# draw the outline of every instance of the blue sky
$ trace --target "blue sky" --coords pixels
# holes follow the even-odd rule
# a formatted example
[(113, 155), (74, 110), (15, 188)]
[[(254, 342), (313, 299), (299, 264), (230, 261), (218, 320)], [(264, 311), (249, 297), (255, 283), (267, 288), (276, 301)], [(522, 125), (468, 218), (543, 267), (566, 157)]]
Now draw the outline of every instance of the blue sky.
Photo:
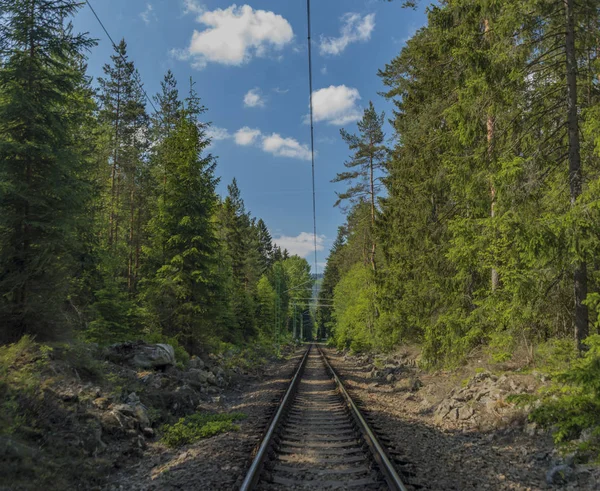
[[(248, 4), (213, 0), (89, 0), (115, 41), (126, 38), (130, 58), (134, 61), (148, 93), (156, 94), (165, 71), (172, 69), (182, 92), (186, 91), (190, 75), (195, 80), (197, 91), (207, 108), (206, 119), (213, 123), (211, 151), (218, 157), (219, 192), (224, 196), (227, 184), (236, 177), (247, 208), (253, 215), (264, 219), (277, 243), (313, 262), (312, 201), (309, 127), (306, 123), (309, 97), (308, 83), (306, 5), (305, 0), (250, 0)], [(401, 8), (401, 0), (320, 0), (311, 3), (313, 62), (313, 99), (315, 107), (316, 193), (319, 273), (321, 272), (330, 247), (344, 218), (342, 212), (333, 206), (336, 199), (335, 191), (342, 191), (345, 185), (330, 183), (350, 153), (338, 134), (341, 127), (353, 132), (365, 106), (372, 100), (378, 110), (390, 115), (392, 108), (378, 93), (384, 89), (376, 72), (399, 53), (404, 43), (426, 21), (423, 9), (416, 11)], [(109, 61), (113, 48), (89, 9), (85, 7), (77, 14), (75, 25), (78, 30), (88, 32), (100, 42), (89, 56), (89, 73), (95, 77), (102, 75), (102, 66)]]

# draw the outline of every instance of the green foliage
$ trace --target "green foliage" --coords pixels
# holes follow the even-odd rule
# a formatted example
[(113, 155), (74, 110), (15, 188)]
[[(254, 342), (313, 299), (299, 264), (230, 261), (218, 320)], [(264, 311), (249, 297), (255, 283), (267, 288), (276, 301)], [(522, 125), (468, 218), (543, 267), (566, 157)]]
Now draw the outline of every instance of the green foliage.
[[(375, 322), (373, 305), (374, 295), (372, 272), (367, 266), (358, 263), (345, 275), (335, 288), (334, 295), (334, 315), (336, 322), (333, 333), (336, 343), (339, 348), (349, 347), (353, 352), (361, 352), (373, 347), (376, 343), (374, 329)], [(367, 288), (370, 283), (371, 288)]]
[(38, 344), (29, 336), (25, 335), (18, 342), (0, 347), (0, 434), (12, 434), (24, 425), (33, 422), (36, 401), (39, 397), (40, 379), (40, 373), (46, 363), (51, 352), (50, 348)]
[[(543, 390), (540, 395), (527, 395), (511, 396), (510, 401), (521, 404), (533, 404), (534, 408), (529, 415), (530, 420), (543, 426), (553, 428), (554, 441), (571, 449), (574, 445), (573, 441), (579, 438), (586, 429), (591, 435), (586, 441), (574, 444), (581, 450), (592, 453), (597, 457), (600, 453), (600, 402), (600, 335), (595, 334), (586, 339), (585, 343), (588, 348), (583, 357), (575, 357), (574, 343), (556, 342), (544, 351), (556, 353), (558, 359), (547, 358), (551, 364), (547, 370), (554, 373), (552, 386)], [(560, 371), (555, 368), (559, 365), (563, 367)], [(568, 362), (569, 367), (563, 368)]]
[(245, 418), (247, 416), (242, 413), (218, 414), (198, 413), (182, 418), (174, 425), (164, 425), (162, 429), (163, 433), (161, 441), (166, 445), (172, 447), (177, 447), (191, 443), (203, 438), (207, 438), (223, 432), (232, 431), (237, 431), (240, 427), (232, 423)]
[(65, 16), (73, 15), (80, 7), (79, 3), (67, 0), (36, 2), (29, 0), (18, 2), (1, 0), (0, 43), (4, 47), (0, 61), (0, 272), (0, 322), (3, 327), (0, 340), (6, 342), (17, 341), (23, 334), (33, 334), (48, 339), (59, 337), (69, 330), (61, 310), (69, 295), (69, 272), (76, 255), (76, 232), (90, 195), (90, 186), (86, 179), (88, 163), (80, 138), (80, 129), (93, 107), (87, 91), (87, 82), (81, 66), (83, 53), (95, 43), (85, 36), (73, 33), (72, 26), (64, 23)]

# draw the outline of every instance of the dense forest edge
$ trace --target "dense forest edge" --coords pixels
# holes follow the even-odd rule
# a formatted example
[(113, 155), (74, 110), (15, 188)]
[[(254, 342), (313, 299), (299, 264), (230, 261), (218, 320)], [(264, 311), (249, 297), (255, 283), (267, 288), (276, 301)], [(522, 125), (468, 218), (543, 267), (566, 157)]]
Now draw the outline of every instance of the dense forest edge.
[[(74, 30), (69, 20), (83, 4), (67, 0), (0, 0), (0, 409), (0, 440), (3, 445), (20, 432), (33, 432), (45, 409), (40, 375), (52, 360), (69, 361), (91, 379), (106, 377), (97, 361), (113, 346), (134, 342), (172, 346), (177, 366), (185, 370), (196, 357), (221, 356), (229, 366), (262, 363), (296, 340), (327, 339), (332, 346), (355, 353), (388, 352), (405, 345), (418, 346), (420, 367), (430, 370), (460, 366), (476, 353), (498, 364), (518, 360), (519, 369), (545, 373), (551, 382), (539, 395), (515, 396), (511, 402), (529, 407), (531, 420), (553, 429), (556, 441), (592, 460), (600, 454), (600, 167), (600, 62), (598, 55), (599, 9), (593, 0), (445, 1), (427, 9), (428, 21), (378, 74), (395, 111), (386, 115), (369, 102), (355, 133), (341, 129), (350, 156), (334, 181), (348, 185), (336, 203), (346, 212), (321, 279), (313, 276), (308, 261), (276, 246), (264, 221), (247, 210), (236, 180), (228, 184), (226, 197), (217, 195), (217, 158), (211, 152), (208, 113), (191, 79), (183, 89), (170, 71), (165, 74), (160, 92), (148, 100), (123, 39), (96, 81), (86, 75), (86, 54), (97, 42)], [(394, 134), (384, 134), (388, 117)]]

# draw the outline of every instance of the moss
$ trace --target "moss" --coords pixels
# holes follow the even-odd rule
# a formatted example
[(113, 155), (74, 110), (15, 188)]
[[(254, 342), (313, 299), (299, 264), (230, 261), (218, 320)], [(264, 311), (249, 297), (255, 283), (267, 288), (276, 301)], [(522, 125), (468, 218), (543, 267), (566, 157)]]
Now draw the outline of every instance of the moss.
[(210, 437), (217, 434), (229, 431), (236, 431), (240, 428), (232, 422), (246, 418), (244, 413), (217, 414), (202, 413), (198, 413), (182, 418), (174, 425), (165, 425), (162, 427), (163, 435), (161, 441), (169, 447), (176, 447), (194, 442), (200, 439)]

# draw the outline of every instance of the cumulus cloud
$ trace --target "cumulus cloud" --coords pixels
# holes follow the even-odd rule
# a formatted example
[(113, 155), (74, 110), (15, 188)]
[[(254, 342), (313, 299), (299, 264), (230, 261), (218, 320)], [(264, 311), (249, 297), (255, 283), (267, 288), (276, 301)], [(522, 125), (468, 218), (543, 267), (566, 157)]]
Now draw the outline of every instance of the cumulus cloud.
[(246, 93), (244, 97), (244, 107), (265, 107), (265, 101), (261, 93), (259, 88), (253, 88)]
[(344, 85), (335, 86), (331, 86), (314, 91), (312, 95), (314, 122), (324, 121), (334, 125), (343, 125), (360, 119), (362, 115), (357, 103), (361, 98), (359, 92), (356, 88), (351, 88)]
[(301, 144), (296, 140), (292, 138), (285, 138), (276, 133), (274, 133), (269, 136), (263, 137), (262, 148), (265, 152), (272, 153), (273, 155), (287, 157), (296, 158), (304, 160), (311, 160), (311, 152), (308, 146), (304, 144)]
[(258, 129), (253, 129), (246, 126), (237, 131), (234, 136), (235, 143), (239, 145), (244, 146), (252, 145), (261, 134), (261, 131)]
[(140, 16), (146, 25), (149, 25), (152, 21), (156, 19), (156, 16), (153, 11), (153, 6), (149, 3), (147, 3), (146, 8), (143, 12), (140, 13)]
[(293, 40), (293, 31), (291, 26), (285, 18), (270, 11), (260, 10), (255, 10), (248, 5), (241, 6), (233, 5), (225, 9), (218, 9), (211, 11), (202, 10), (198, 4), (191, 0), (186, 0), (185, 7), (187, 12), (197, 14), (197, 21), (207, 27), (201, 31), (194, 30), (189, 47), (184, 50), (173, 50), (171, 54), (180, 59), (191, 59), (193, 67), (200, 69), (206, 66), (210, 62), (233, 66), (239, 66), (250, 61), (255, 56), (265, 56), (271, 51), (279, 51)]
[[(287, 236), (283, 235), (272, 240), (282, 249), (286, 249), (293, 255), (295, 254), (302, 257), (308, 257), (314, 250), (314, 233), (302, 232), (297, 236)], [(325, 237), (324, 235), (317, 235), (317, 250), (323, 250)]]
[(216, 141), (225, 140), (231, 138), (231, 135), (226, 128), (215, 126), (210, 126), (206, 131), (206, 135), (214, 142)]
[(340, 55), (350, 43), (368, 41), (375, 26), (375, 14), (368, 14), (363, 17), (359, 14), (355, 13), (346, 13), (341, 17), (342, 25), (339, 37), (327, 37), (321, 36), (319, 47), (321, 55)]
[(244, 126), (232, 134), (225, 128), (215, 127), (209, 127), (207, 134), (213, 142), (221, 140), (232, 139), (238, 146), (255, 146), (270, 154), (281, 157), (294, 158), (304, 160), (311, 160), (311, 152), (308, 145), (299, 143), (296, 139), (289, 137), (283, 137), (277, 133), (273, 133), (269, 135), (263, 135), (260, 129)]

